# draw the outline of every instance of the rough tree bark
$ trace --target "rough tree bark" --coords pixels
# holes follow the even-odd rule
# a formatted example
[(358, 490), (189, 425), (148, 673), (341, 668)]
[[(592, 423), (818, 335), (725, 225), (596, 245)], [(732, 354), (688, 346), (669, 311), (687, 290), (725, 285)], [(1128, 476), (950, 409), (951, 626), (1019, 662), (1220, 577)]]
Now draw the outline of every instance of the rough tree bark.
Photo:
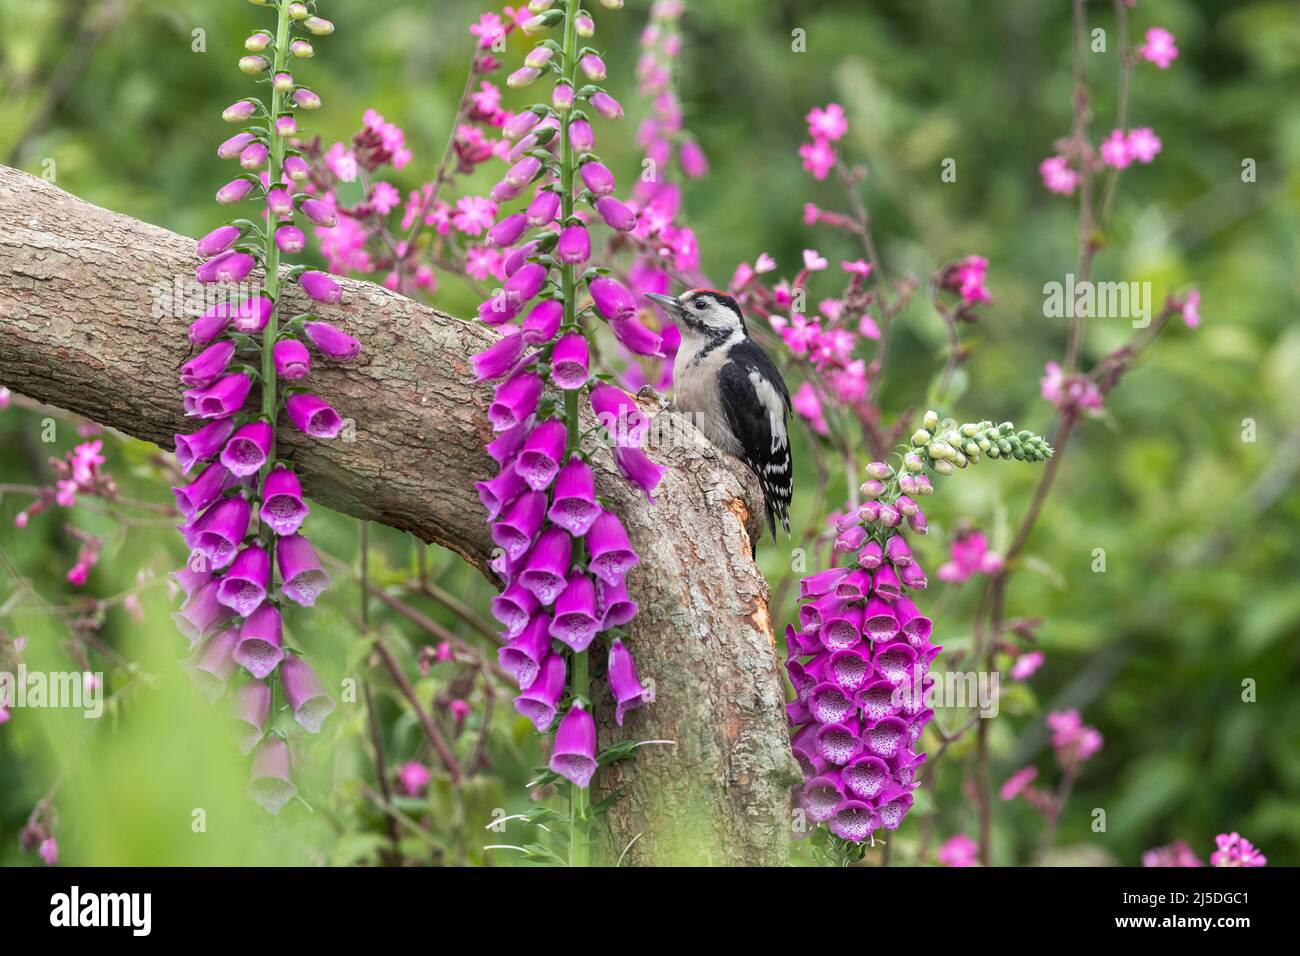
[[(710, 452), (675, 450), (656, 456), (672, 464), (652, 506), (617, 476), (607, 455), (599, 460), (599, 491), (615, 504), (643, 560), (628, 581), (641, 610), (628, 639), (645, 676), (655, 679), (658, 699), (615, 729), (608, 707), (599, 712), (603, 745), (615, 739), (671, 740), (672, 746), (649, 746), (601, 775), (620, 795), (600, 825), (600, 858), (635, 863), (782, 864), (788, 856), (789, 786), (799, 775), (786, 740), (783, 694), (775, 660), (766, 583), (749, 557), (749, 532), (757, 532), (758, 488), (739, 463)], [(174, 433), (194, 428), (182, 415), (176, 372), (187, 356), (187, 316), (173, 309), (158, 317), (159, 291), (191, 280), (197, 261), (192, 240), (88, 204), (35, 177), (0, 166), (0, 384), (170, 449)], [(346, 514), (387, 524), (454, 550), (486, 573), (492, 545), (473, 483), (492, 474), (483, 446), (491, 437), (484, 410), (490, 390), (473, 384), (469, 356), (494, 341), (494, 331), (432, 310), (372, 284), (345, 279), (343, 304), (313, 310), (363, 339), (363, 358), (351, 367), (319, 366), (311, 386), (355, 424), (355, 439), (328, 443), (305, 440), (286, 429), (286, 447), (313, 499)], [(288, 296), (289, 315), (307, 308), (294, 289)]]

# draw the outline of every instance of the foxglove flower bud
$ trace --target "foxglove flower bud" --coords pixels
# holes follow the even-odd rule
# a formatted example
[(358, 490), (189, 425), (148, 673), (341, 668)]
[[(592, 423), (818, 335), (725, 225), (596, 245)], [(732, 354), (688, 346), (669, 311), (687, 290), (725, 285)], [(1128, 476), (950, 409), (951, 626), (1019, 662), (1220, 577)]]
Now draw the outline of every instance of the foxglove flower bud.
[(338, 221), (335, 210), (328, 204), (322, 201), (314, 199), (306, 199), (301, 206), (301, 212), (313, 223), (324, 228), (334, 228)]
[(240, 252), (228, 251), (209, 260), (196, 270), (196, 280), (200, 283), (235, 282), (243, 281), (249, 275), (256, 264), (256, 260), (250, 255)]
[(256, 138), (254, 134), (249, 132), (241, 132), (229, 138), (220, 145), (217, 151), (218, 158), (230, 160), (237, 158), (248, 145), (254, 142)]
[(592, 717), (576, 703), (562, 720), (556, 735), (555, 744), (548, 766), (551, 770), (584, 790), (588, 787), (597, 767), (595, 756), (596, 730)]
[(268, 210), (273, 217), (280, 218), (290, 215), (293, 210), (293, 202), (287, 189), (277, 187), (268, 191), (267, 198)]
[(564, 228), (561, 232), (555, 249), (556, 256), (561, 262), (578, 265), (585, 264), (590, 257), (590, 241), (586, 228), (580, 225), (572, 225)]
[(636, 303), (631, 293), (619, 281), (603, 276), (599, 276), (589, 281), (589, 290), (596, 308), (603, 317), (612, 322), (632, 319), (636, 312)]
[(527, 208), (525, 215), (527, 223), (534, 226), (543, 226), (555, 220), (561, 203), (560, 195), (553, 190), (547, 189), (538, 192), (536, 196)]
[(522, 323), (524, 341), (530, 344), (538, 344), (550, 341), (555, 335), (562, 320), (563, 306), (559, 300), (549, 299), (540, 302), (532, 308)]
[(581, 168), (580, 173), (584, 183), (589, 190), (597, 196), (606, 196), (614, 192), (615, 182), (613, 175), (605, 165), (597, 161), (593, 161), (584, 164)]
[(283, 339), (275, 343), (273, 350), (273, 360), (276, 373), (281, 379), (294, 380), (306, 377), (310, 371), (310, 357), (307, 349), (302, 343), (295, 339)]
[(314, 670), (302, 659), (292, 654), (285, 657), (280, 666), (280, 675), (286, 698), (293, 711), (297, 723), (310, 733), (318, 733), (323, 722), (335, 708), (335, 702), (326, 692)]
[(267, 324), (274, 309), (274, 302), (265, 296), (253, 296), (243, 301), (236, 309), (233, 316), (232, 324), (236, 331), (248, 334), (254, 334), (260, 332)]
[(202, 258), (210, 258), (230, 249), (239, 238), (242, 232), (238, 227), (231, 225), (226, 225), (217, 228), (200, 239), (197, 244), (197, 254)]
[(498, 248), (504, 248), (514, 245), (523, 234), (529, 223), (527, 217), (521, 213), (515, 213), (504, 218), (493, 226), (487, 233), (488, 244)]
[(334, 280), (324, 273), (313, 270), (308, 270), (299, 275), (299, 283), (305, 294), (317, 301), (333, 304), (340, 302), (342, 298), (342, 289)]
[(476, 381), (482, 382), (494, 380), (505, 375), (515, 367), (523, 350), (524, 344), (523, 336), (517, 332), (506, 336), (484, 351), (471, 357), (476, 371)]
[(623, 109), (620, 103), (607, 93), (602, 90), (595, 93), (590, 97), (589, 101), (593, 109), (606, 119), (615, 120), (623, 117)]
[(299, 156), (289, 156), (284, 159), (283, 168), (285, 173), (289, 179), (295, 182), (304, 182), (310, 178), (310, 167), (306, 161)]
[(223, 204), (232, 204), (246, 198), (255, 185), (249, 178), (239, 178), (228, 183), (220, 188), (216, 195), (216, 202)]
[(546, 279), (548, 272), (547, 268), (539, 263), (527, 263), (508, 279), (504, 287), (507, 300), (520, 305), (532, 299), (537, 295)]
[(250, 119), (256, 111), (257, 105), (253, 100), (240, 100), (223, 110), (222, 118), (227, 122), (241, 123)]
[(542, 115), (529, 109), (517, 114), (507, 121), (502, 130), (504, 136), (511, 140), (518, 140), (524, 137), (537, 125)]
[(247, 146), (241, 153), (239, 159), (241, 168), (253, 172), (262, 168), (266, 163), (268, 156), (268, 149), (263, 143), (255, 142)]
[(575, 31), (579, 37), (588, 38), (594, 36), (595, 30), (594, 22), (590, 14), (581, 10), (575, 18)]
[(636, 213), (619, 200), (611, 196), (604, 196), (597, 199), (594, 205), (596, 210), (610, 227), (619, 231), (629, 231), (635, 228), (637, 219)]
[(247, 74), (254, 75), (264, 72), (270, 65), (268, 60), (264, 57), (257, 55), (250, 55), (239, 58), (238, 66), (241, 71)]
[(286, 72), (280, 72), (275, 74), (272, 80), (272, 85), (275, 90), (281, 93), (287, 93), (294, 89), (295, 84), (292, 75)]
[(602, 59), (596, 53), (589, 53), (579, 58), (579, 66), (587, 79), (593, 82), (600, 82), (606, 78), (606, 67)]
[(531, 182), (537, 175), (541, 167), (541, 162), (538, 158), (529, 156), (515, 163), (507, 172), (503, 181), (514, 186), (524, 186)]
[(314, 56), (314, 48), (310, 42), (304, 39), (300, 38), (292, 41), (289, 48), (291, 55), (299, 59), (306, 59)]
[(260, 517), (277, 535), (287, 536), (296, 533), (310, 510), (303, 500), (299, 481), (292, 470), (282, 465), (270, 470), (263, 483)]
[(561, 82), (554, 87), (552, 95), (552, 105), (555, 110), (560, 113), (565, 113), (572, 109), (574, 100), (574, 92), (572, 86), (567, 83)]
[(293, 100), (298, 107), (305, 110), (315, 110), (320, 108), (322, 104), (319, 96), (310, 89), (299, 87), (293, 91)]
[(305, 434), (318, 438), (331, 439), (337, 436), (342, 427), (342, 420), (335, 410), (317, 396), (305, 394), (292, 395), (286, 402), (285, 409), (292, 423)]
[(275, 239), (277, 247), (284, 253), (295, 254), (302, 251), (305, 247), (305, 235), (298, 227), (290, 225), (283, 225), (276, 228)]
[(245, 49), (253, 53), (259, 53), (263, 51), (274, 42), (274, 37), (268, 32), (264, 30), (259, 30), (250, 35), (244, 42)]
[(329, 20), (316, 16), (308, 16), (303, 22), (303, 26), (311, 33), (316, 36), (325, 36), (330, 35), (334, 32), (335, 28), (334, 24)]
[(212, 462), (190, 484), (173, 488), (172, 490), (177, 508), (188, 521), (218, 500), (222, 494), (232, 484), (230, 472), (220, 462)]
[(336, 361), (349, 361), (356, 358), (360, 353), (360, 342), (327, 322), (307, 322), (304, 326), (304, 332), (313, 346), (325, 356)]
[(285, 114), (276, 118), (275, 123), (276, 132), (283, 137), (288, 137), (297, 134), (297, 124), (295, 118), (291, 115)]
[(575, 119), (569, 122), (569, 135), (574, 148), (579, 151), (590, 151), (594, 146), (594, 133), (589, 123), (583, 119)]

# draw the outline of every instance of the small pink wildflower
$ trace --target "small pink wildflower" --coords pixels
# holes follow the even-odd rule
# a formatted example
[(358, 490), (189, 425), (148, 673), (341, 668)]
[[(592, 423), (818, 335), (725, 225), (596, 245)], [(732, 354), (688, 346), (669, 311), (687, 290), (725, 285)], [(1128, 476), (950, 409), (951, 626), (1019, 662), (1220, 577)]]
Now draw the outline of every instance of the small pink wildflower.
[(1081, 181), (1081, 174), (1069, 167), (1067, 157), (1058, 155), (1047, 158), (1040, 163), (1039, 171), (1046, 188), (1051, 192), (1063, 195), (1072, 195)]
[(962, 582), (977, 574), (991, 575), (1001, 570), (1004, 562), (1000, 554), (988, 550), (988, 543), (985, 535), (977, 531), (970, 531), (958, 535), (951, 544), (949, 561), (940, 566), (936, 573), (939, 579), (948, 582)]
[(1073, 709), (1064, 711), (1055, 711), (1048, 714), (1046, 721), (1052, 732), (1051, 744), (1056, 752), (1058, 761), (1065, 770), (1076, 769), (1100, 750), (1103, 744), (1103, 738), (1099, 731), (1083, 723), (1078, 711)]
[(804, 381), (792, 396), (791, 403), (795, 411), (809, 422), (810, 427), (818, 434), (825, 436), (829, 430), (823, 414), (821, 401), (815, 389), (811, 383)]
[(1199, 291), (1194, 289), (1188, 292), (1183, 301), (1181, 308), (1182, 319), (1188, 328), (1197, 328), (1202, 320), (1199, 312), (1200, 296)]
[(406, 796), (417, 797), (423, 793), (431, 777), (430, 771), (419, 761), (408, 761), (401, 766), (398, 776), (399, 787)]
[(804, 169), (811, 173), (816, 180), (823, 180), (836, 163), (836, 154), (829, 141), (825, 139), (817, 139), (812, 142), (801, 144), (798, 151)]
[(964, 834), (958, 833), (948, 840), (937, 850), (937, 859), (940, 865), (948, 867), (970, 867), (975, 865), (978, 847), (974, 840)]
[(1167, 69), (1173, 61), (1179, 54), (1174, 35), (1168, 30), (1154, 26), (1146, 32), (1144, 43), (1138, 47), (1137, 52), (1140, 57), (1154, 64), (1161, 69)]
[(807, 114), (806, 118), (810, 137), (814, 139), (823, 139), (831, 141), (838, 141), (847, 131), (848, 125), (844, 110), (838, 103), (830, 103), (825, 108), (815, 107)]
[(1150, 127), (1140, 127), (1129, 131), (1127, 138), (1127, 149), (1132, 158), (1144, 164), (1151, 163), (1161, 150), (1162, 142)]
[(1123, 169), (1130, 165), (1134, 158), (1131, 152), (1128, 137), (1123, 130), (1114, 129), (1100, 145), (1100, 153), (1103, 164), (1116, 169)]
[(1029, 678), (1040, 668), (1044, 661), (1044, 654), (1039, 651), (1032, 651), (1020, 655), (1015, 661), (1010, 672), (1012, 679), (1019, 681), (1023, 681)]
[(1022, 793), (1038, 776), (1038, 771), (1036, 767), (1029, 765), (1015, 772), (1004, 782), (1000, 790), (1000, 796), (1003, 801), (1010, 801)]
[(1249, 841), (1235, 831), (1230, 833), (1216, 836), (1217, 849), (1210, 857), (1211, 867), (1261, 867), (1267, 865), (1267, 858)]

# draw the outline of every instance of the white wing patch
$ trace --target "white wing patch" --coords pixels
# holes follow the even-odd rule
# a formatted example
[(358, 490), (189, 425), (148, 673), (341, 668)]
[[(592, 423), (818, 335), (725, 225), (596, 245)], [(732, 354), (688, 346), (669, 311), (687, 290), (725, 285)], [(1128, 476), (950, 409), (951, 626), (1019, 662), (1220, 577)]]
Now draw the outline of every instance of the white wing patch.
[(785, 406), (783, 400), (771, 382), (756, 369), (750, 369), (748, 376), (758, 399), (767, 413), (771, 438), (770, 453), (775, 453), (788, 445), (784, 413)]

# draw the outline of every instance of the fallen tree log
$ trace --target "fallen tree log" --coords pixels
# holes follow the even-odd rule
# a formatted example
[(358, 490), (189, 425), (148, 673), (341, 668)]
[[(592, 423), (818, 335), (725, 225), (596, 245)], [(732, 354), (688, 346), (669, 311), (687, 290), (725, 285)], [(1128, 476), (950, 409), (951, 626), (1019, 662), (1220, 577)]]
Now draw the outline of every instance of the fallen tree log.
[[(613, 502), (643, 560), (628, 581), (641, 610), (627, 642), (658, 692), (655, 704), (630, 714), (622, 730), (613, 726), (612, 713), (599, 712), (602, 746), (616, 739), (669, 740), (673, 745), (642, 747), (635, 760), (616, 764), (600, 774), (600, 785), (620, 794), (599, 825), (598, 859), (630, 863), (782, 864), (786, 860), (790, 818), (789, 786), (799, 775), (787, 743), (783, 692), (774, 652), (766, 583), (750, 558), (749, 534), (761, 531), (761, 499), (756, 482), (739, 463), (708, 450), (675, 448), (657, 457), (670, 465), (653, 506), (615, 474), (609, 455), (597, 458), (599, 492)], [(194, 428), (182, 414), (177, 372), (187, 355), (187, 314), (158, 307), (161, 293), (192, 277), (197, 261), (192, 240), (82, 201), (37, 178), (0, 166), (0, 385), (171, 450), (173, 434)], [(351, 367), (323, 366), (312, 376), (312, 388), (354, 423), (346, 441), (315, 442), (285, 430), (284, 453), (293, 458), (309, 496), (341, 513), (383, 523), (451, 549), (486, 573), (493, 546), (473, 482), (490, 477), (493, 464), (482, 448), (491, 435), (485, 412), (491, 389), (473, 384), (470, 357), (496, 339), (492, 330), (436, 311), (373, 284), (343, 279), (343, 303), (311, 310), (362, 339), (363, 357)], [(290, 315), (309, 307), (292, 284), (286, 300)]]

